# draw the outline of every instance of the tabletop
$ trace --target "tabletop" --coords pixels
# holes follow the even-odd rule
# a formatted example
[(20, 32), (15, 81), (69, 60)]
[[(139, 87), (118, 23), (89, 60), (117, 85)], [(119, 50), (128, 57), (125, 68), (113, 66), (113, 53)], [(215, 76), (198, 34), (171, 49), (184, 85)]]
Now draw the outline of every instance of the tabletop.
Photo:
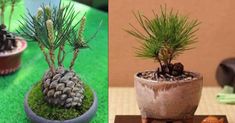
[[(109, 88), (109, 123), (114, 123), (115, 114), (116, 115), (140, 115), (140, 113), (137, 104), (135, 95), (135, 91), (133, 87), (113, 87)], [(196, 113), (198, 115), (226, 115), (229, 123), (235, 123), (235, 105), (221, 104), (216, 101), (216, 94), (222, 89), (218, 87), (204, 87), (202, 92), (202, 96), (197, 110)]]
[[(84, 33), (86, 39), (94, 34), (99, 26), (100, 22), (102, 21), (101, 27), (95, 38), (89, 43), (90, 49), (81, 50), (78, 56), (78, 58), (75, 64), (75, 70), (79, 75), (82, 80), (92, 88), (94, 89), (98, 96), (98, 110), (92, 122), (108, 122), (108, 108), (107, 104), (108, 100), (108, 80), (107, 82), (108, 74), (108, 14), (84, 5), (77, 3), (73, 2), (76, 11), (86, 12), (87, 21)], [(32, 85), (38, 82), (48, 68), (43, 55), (37, 45), (37, 44), (28, 42), (28, 47), (23, 54), (21, 68), (14, 73), (6, 76), (0, 76), (0, 123), (25, 123), (29, 122), (26, 117), (23, 107), (23, 103), (25, 95)], [(15, 11), (12, 22), (11, 31), (15, 32), (19, 25), (19, 19), (26, 14), (26, 10), (24, 4), (24, 0), (16, 5)], [(72, 49), (67, 49), (68, 53), (64, 62), (67, 68), (69, 64), (72, 57)], [(9, 16), (10, 8), (11, 7), (7, 7), (5, 17)], [(71, 1), (68, 0), (62, 0), (62, 3), (67, 4)], [(5, 21), (8, 26), (8, 21), (6, 17)]]

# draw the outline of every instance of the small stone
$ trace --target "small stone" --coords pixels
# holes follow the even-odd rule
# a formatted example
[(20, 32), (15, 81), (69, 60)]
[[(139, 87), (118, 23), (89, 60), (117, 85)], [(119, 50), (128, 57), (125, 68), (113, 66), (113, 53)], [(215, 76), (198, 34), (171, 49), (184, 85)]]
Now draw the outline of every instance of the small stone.
[(191, 80), (192, 78), (193, 77), (189, 77), (185, 78), (185, 80)]

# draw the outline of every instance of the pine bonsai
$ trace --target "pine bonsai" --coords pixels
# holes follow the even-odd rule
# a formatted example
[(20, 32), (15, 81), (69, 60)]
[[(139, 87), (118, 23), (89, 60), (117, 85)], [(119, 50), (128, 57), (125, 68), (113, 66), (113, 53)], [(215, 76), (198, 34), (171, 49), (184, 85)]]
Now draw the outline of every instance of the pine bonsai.
[(20, 1), (21, 0), (0, 0), (1, 17), (0, 32), (0, 53), (3, 52), (7, 51), (11, 51), (17, 47), (16, 37), (10, 32), (7, 31), (5, 24), (5, 15), (4, 17), (5, 9), (6, 5), (10, 4), (11, 5), (11, 9), (9, 19), (8, 29), (10, 30), (11, 22), (14, 11), (14, 10), (16, 3)]
[(158, 62), (160, 66), (153, 75), (148, 75), (152, 73), (143, 73), (144, 78), (150, 78), (156, 80), (177, 80), (191, 76), (190, 73), (184, 71), (184, 65), (181, 63), (173, 63), (172, 61), (174, 60), (181, 54), (186, 50), (192, 49), (191, 44), (195, 43), (197, 38), (195, 34), (198, 29), (199, 22), (196, 20), (189, 21), (188, 16), (182, 16), (177, 13), (173, 12), (173, 8), (168, 12), (166, 6), (163, 8), (161, 5), (161, 11), (159, 15), (153, 10), (154, 18), (150, 19), (139, 12), (134, 14), (138, 22), (145, 33), (143, 33), (131, 24), (132, 30), (127, 30), (128, 33), (140, 40), (140, 44), (141, 44), (140, 48), (137, 48), (137, 56), (140, 57), (151, 58)]
[[(66, 6), (62, 6), (61, 3), (59, 8), (52, 7), (48, 5), (44, 5), (38, 9), (37, 15), (34, 16), (29, 13), (29, 17), (23, 17), (26, 24), (24, 22), (20, 22), (21, 24), (19, 32), (27, 38), (31, 39), (37, 43), (45, 57), (47, 63), (50, 69), (46, 72), (42, 80), (42, 90), (45, 97), (46, 102), (53, 105), (62, 106), (67, 108), (72, 107), (77, 107), (81, 106), (84, 96), (84, 87), (83, 83), (73, 70), (74, 64), (78, 55), (79, 51), (84, 48), (88, 48), (88, 40), (83, 39), (83, 34), (85, 26), (86, 19), (85, 15), (80, 18), (82, 19), (75, 21), (79, 13), (75, 12), (73, 5), (70, 4)], [(70, 64), (68, 70), (63, 64), (66, 54), (65, 47), (66, 43), (73, 49), (73, 57)]]

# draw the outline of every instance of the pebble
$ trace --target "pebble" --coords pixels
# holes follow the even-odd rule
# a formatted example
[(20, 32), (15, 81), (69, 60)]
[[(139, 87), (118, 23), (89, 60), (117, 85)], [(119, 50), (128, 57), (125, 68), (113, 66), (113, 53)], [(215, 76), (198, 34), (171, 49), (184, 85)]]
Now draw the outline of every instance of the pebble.
[(178, 76), (176, 77), (169, 74), (165, 74), (167, 75), (165, 76), (161, 74), (158, 76), (160, 77), (156, 76), (156, 72), (152, 71), (146, 71), (148, 72), (144, 72), (138, 75), (140, 76), (140, 77), (148, 80), (163, 81), (169, 81), (184, 80), (191, 80), (195, 79), (189, 72), (185, 72), (185, 74), (183, 74), (180, 76)]

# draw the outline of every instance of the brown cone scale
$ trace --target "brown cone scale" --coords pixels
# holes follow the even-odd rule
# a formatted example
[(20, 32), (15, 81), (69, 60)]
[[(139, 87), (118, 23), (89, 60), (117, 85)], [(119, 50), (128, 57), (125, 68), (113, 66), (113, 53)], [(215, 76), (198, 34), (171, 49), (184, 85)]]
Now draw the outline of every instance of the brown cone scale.
[(50, 104), (55, 105), (59, 105), (68, 108), (72, 107), (81, 106), (84, 96), (84, 88), (83, 84), (80, 79), (76, 74), (75, 72), (68, 70), (66, 70), (62, 67), (58, 67), (55, 71), (55, 72), (53, 75), (51, 71), (46, 72), (43, 78), (42, 90), (45, 97), (45, 100)]

